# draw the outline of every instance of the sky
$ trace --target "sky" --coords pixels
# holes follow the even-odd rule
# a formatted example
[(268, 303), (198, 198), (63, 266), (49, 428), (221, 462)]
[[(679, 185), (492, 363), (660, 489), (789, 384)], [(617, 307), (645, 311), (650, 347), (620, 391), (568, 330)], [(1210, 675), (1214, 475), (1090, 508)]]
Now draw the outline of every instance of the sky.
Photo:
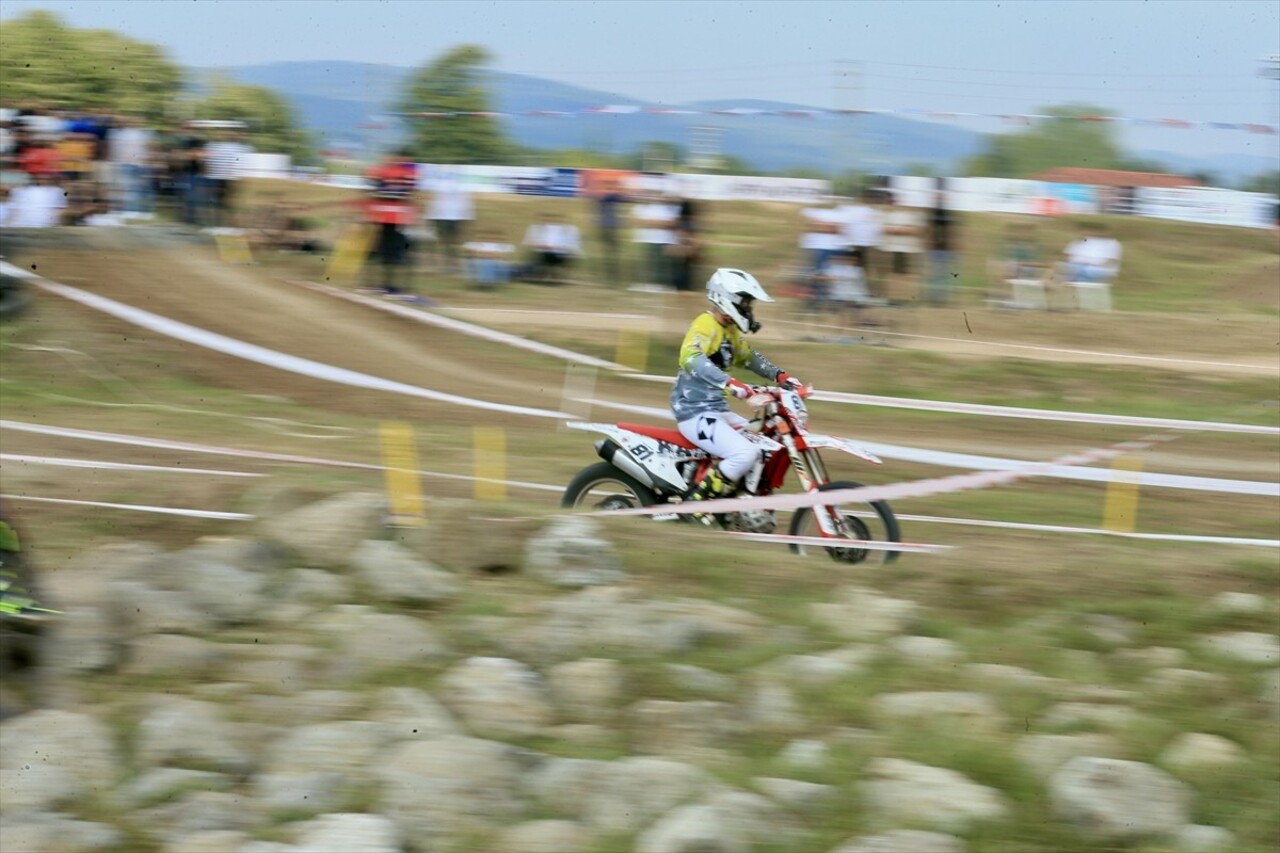
[[(1045, 105), (1084, 101), (1133, 117), (1280, 124), (1280, 84), (1261, 75), (1264, 58), (1280, 54), (1280, 4), (1272, 0), (951, 0), (735, 2), (731, 0), (631, 1), (384, 0), (4, 0), (0, 14), (5, 20), (35, 8), (53, 11), (73, 27), (110, 29), (163, 46), (173, 59), (187, 66), (222, 67), (299, 60), (342, 60), (415, 66), (460, 43), (481, 43), (492, 52), (492, 68), (608, 91), (661, 105), (724, 98), (762, 98), (828, 108), (914, 109), (982, 113), (1030, 113)], [(1274, 155), (1278, 138), (1233, 131), (1130, 128), (1123, 131), (1128, 146), (1193, 154), (1228, 153)], [(1000, 130), (999, 121), (980, 119), (964, 123), (975, 130)]]

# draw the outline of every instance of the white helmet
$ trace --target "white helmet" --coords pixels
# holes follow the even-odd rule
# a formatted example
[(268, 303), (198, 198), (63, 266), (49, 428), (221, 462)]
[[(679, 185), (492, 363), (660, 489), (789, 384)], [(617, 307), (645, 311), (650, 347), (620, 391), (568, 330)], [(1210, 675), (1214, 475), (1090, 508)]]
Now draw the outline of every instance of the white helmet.
[(768, 295), (754, 276), (741, 270), (729, 268), (722, 268), (715, 271), (707, 282), (708, 300), (725, 314), (731, 318), (742, 332), (754, 332), (759, 330), (760, 324), (754, 320), (752, 305), (753, 301), (774, 302), (773, 298)]

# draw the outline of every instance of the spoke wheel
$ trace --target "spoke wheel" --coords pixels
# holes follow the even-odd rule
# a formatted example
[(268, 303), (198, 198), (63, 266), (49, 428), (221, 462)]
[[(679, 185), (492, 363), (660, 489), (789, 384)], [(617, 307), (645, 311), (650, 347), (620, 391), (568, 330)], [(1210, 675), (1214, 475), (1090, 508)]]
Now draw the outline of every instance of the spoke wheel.
[[(900, 530), (896, 518), (888, 504), (882, 500), (826, 506), (804, 507), (793, 513), (789, 531), (794, 536), (819, 537), (825, 536), (814, 513), (826, 512), (842, 528), (842, 538), (853, 540), (895, 542), (901, 541)], [(802, 556), (825, 554), (834, 561), (845, 564), (858, 564), (868, 562), (891, 563), (899, 556), (899, 552), (872, 550), (855, 546), (829, 547), (793, 544), (790, 550)], [(835, 481), (820, 487), (819, 491), (859, 488), (862, 484), (851, 481)]]

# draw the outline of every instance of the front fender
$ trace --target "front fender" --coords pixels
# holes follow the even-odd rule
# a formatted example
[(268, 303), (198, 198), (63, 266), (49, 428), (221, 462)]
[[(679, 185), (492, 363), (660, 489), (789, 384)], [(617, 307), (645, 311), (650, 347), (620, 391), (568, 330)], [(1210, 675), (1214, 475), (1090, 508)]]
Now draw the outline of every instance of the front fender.
[(883, 464), (881, 459), (858, 445), (846, 439), (826, 434), (808, 434), (805, 438), (808, 446), (813, 448), (839, 450), (874, 464)]

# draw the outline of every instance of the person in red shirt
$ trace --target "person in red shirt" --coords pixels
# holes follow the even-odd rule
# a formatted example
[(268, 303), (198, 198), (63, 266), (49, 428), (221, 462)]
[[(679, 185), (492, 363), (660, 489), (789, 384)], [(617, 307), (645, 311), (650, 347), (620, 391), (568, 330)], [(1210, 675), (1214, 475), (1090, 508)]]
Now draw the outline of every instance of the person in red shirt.
[(409, 241), (405, 229), (417, 220), (418, 212), (415, 200), (417, 169), (408, 150), (402, 150), (385, 156), (382, 162), (370, 170), (366, 176), (375, 184), (364, 202), (363, 214), (365, 221), (379, 229), (373, 244), (372, 254), (381, 266), (381, 288), (387, 295), (403, 295), (402, 286), (408, 259)]

